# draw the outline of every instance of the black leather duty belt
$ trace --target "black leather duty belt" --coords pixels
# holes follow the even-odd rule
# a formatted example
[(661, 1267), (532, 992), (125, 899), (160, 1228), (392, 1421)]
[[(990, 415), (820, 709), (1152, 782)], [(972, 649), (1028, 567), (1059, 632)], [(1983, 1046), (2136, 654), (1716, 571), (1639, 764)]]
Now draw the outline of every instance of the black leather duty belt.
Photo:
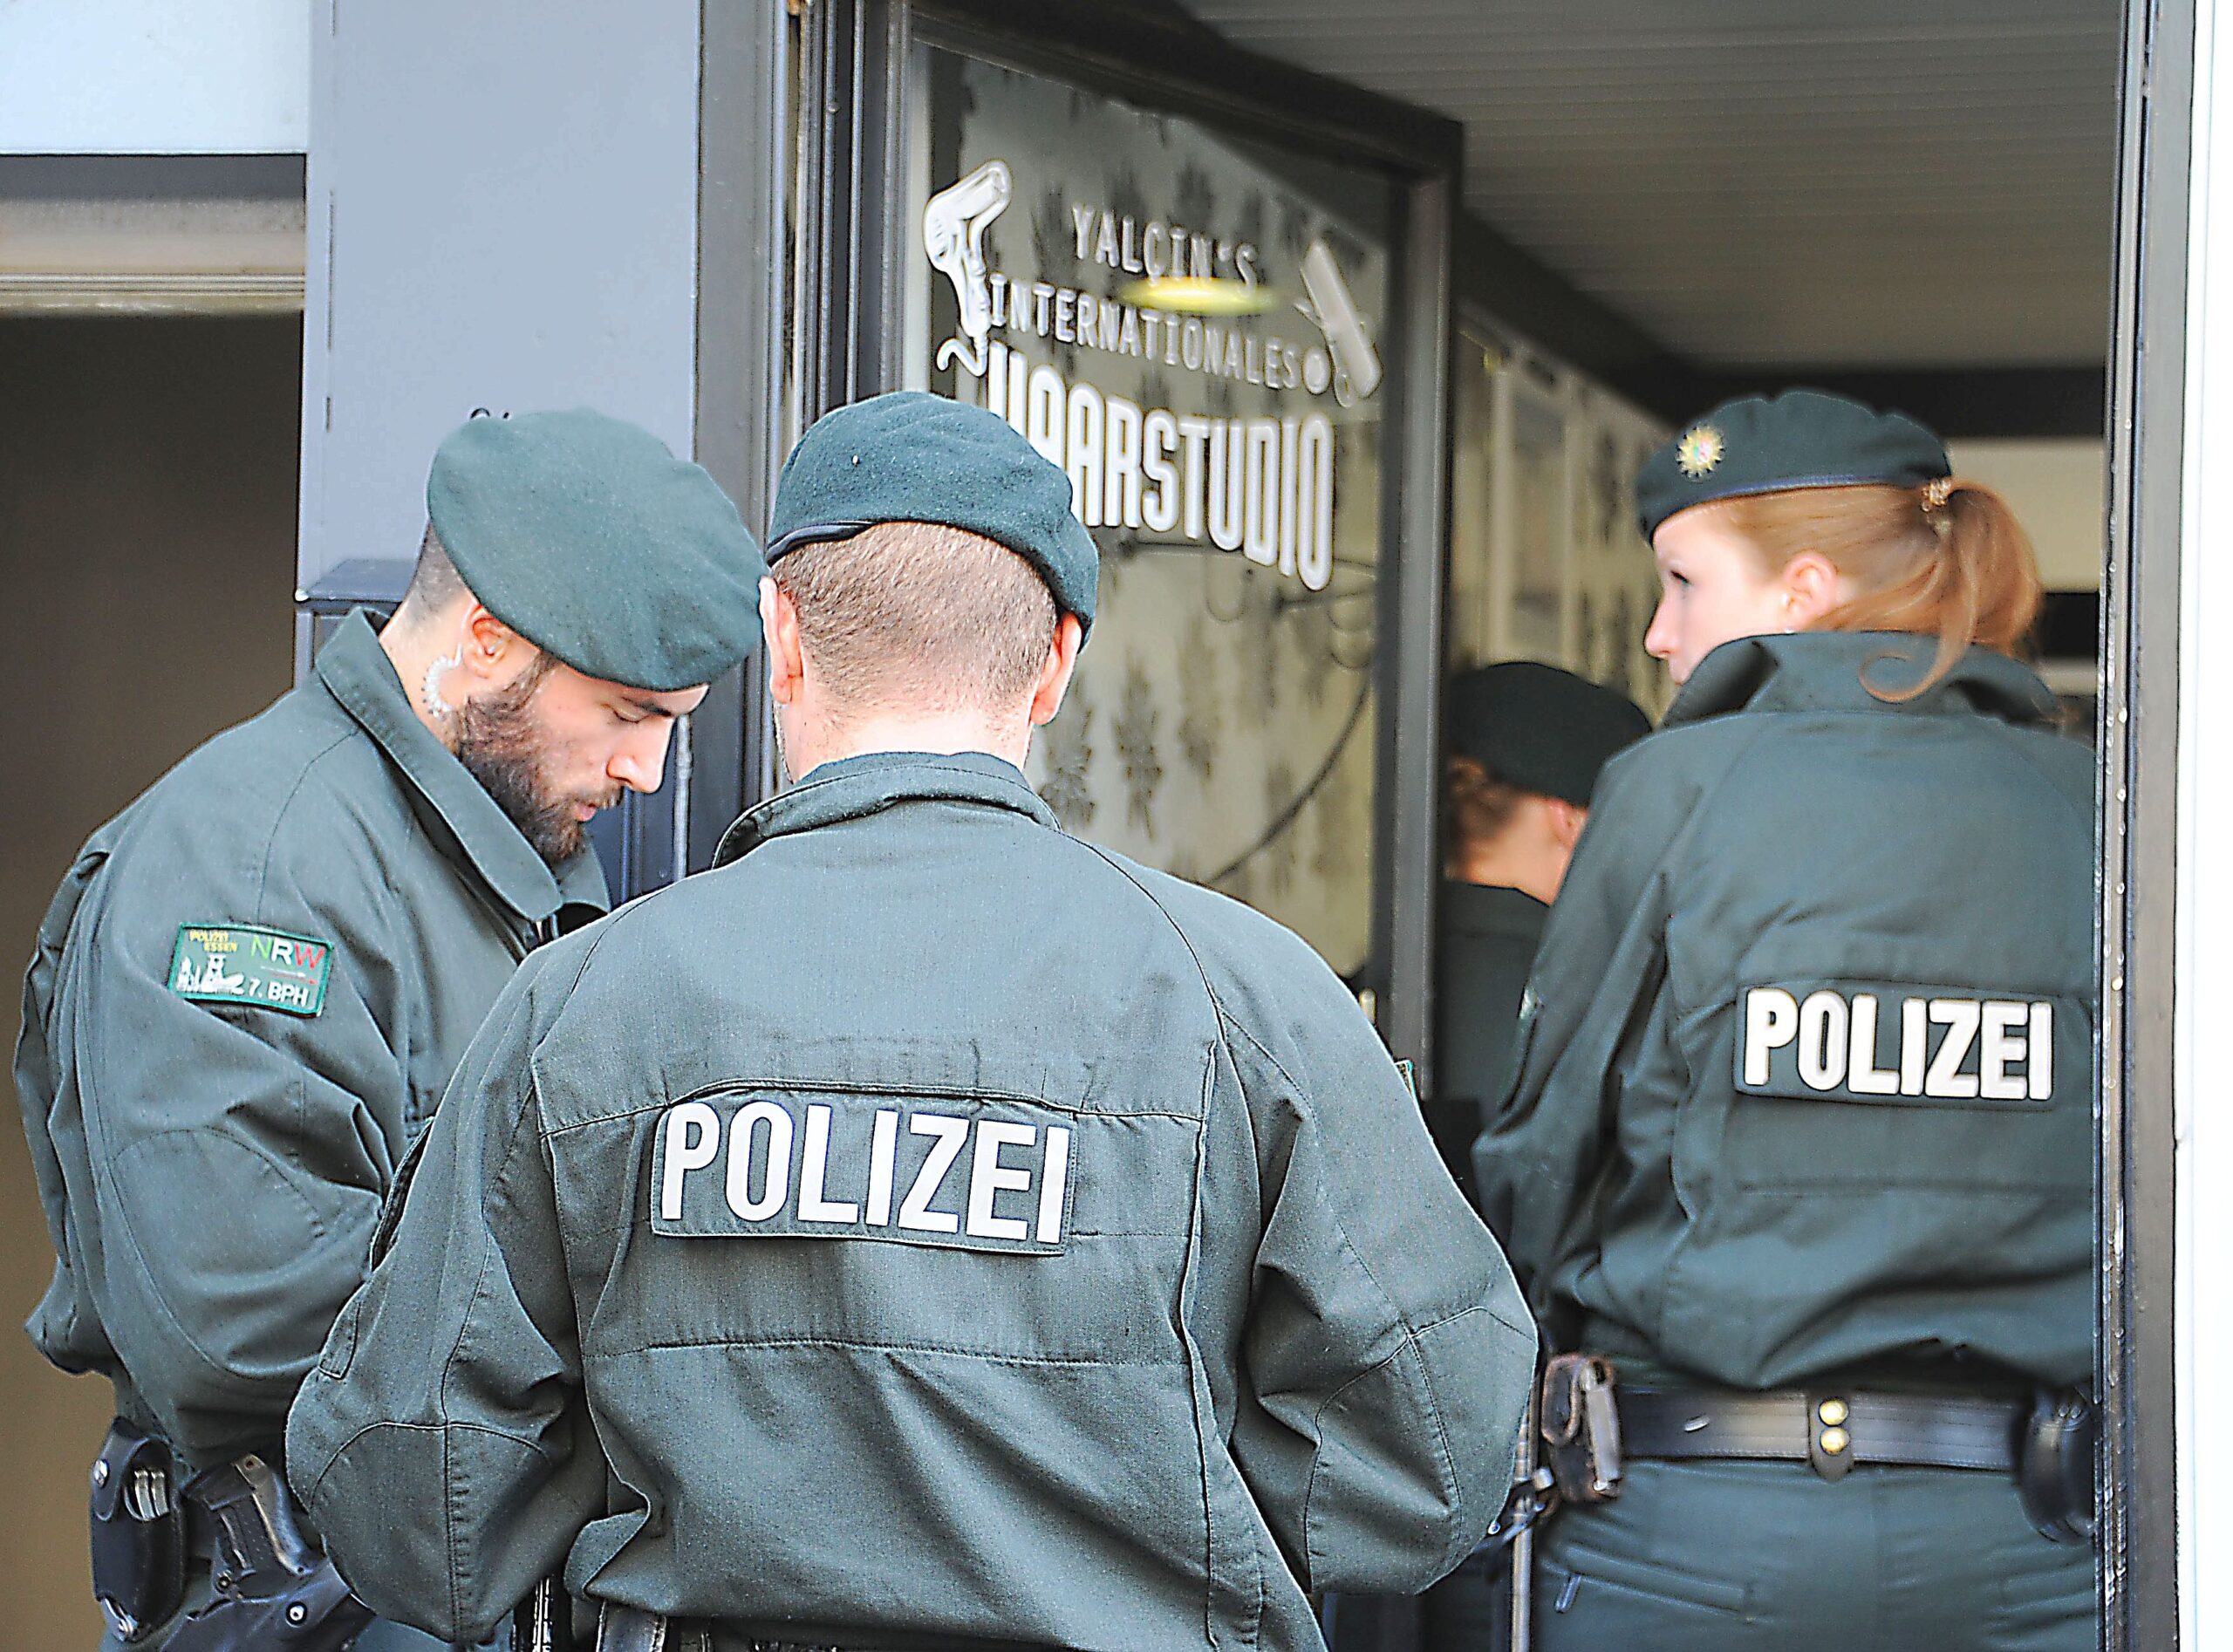
[(1631, 1389), (1616, 1389), (1622, 1455), (1630, 1458), (1774, 1460), (1808, 1464), (1826, 1478), (1840, 1478), (1854, 1463), (1950, 1468), (2013, 1474), (2029, 1405), (2010, 1399), (1838, 1390), (1747, 1392), (1724, 1390)]

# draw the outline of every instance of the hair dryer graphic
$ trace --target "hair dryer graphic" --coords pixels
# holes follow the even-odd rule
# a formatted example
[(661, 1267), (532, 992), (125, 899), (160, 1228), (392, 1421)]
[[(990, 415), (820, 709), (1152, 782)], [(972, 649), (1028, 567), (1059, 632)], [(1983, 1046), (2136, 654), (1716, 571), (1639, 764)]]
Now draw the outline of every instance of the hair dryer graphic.
[(960, 331), (969, 341), (952, 337), (939, 345), (935, 362), (942, 369), (959, 358), (974, 377), (985, 372), (986, 345), (992, 323), (991, 298), (981, 242), (985, 229), (1008, 205), (1013, 188), (1010, 170), (1004, 161), (992, 159), (928, 201), (924, 212), (924, 234), (928, 261), (953, 283), (959, 305)]
[(1375, 346), (1349, 290), (1324, 239), (1314, 239), (1301, 264), (1301, 274), (1309, 301), (1295, 307), (1322, 331), (1335, 369), (1336, 398), (1344, 406), (1372, 395), (1383, 376), (1383, 366)]

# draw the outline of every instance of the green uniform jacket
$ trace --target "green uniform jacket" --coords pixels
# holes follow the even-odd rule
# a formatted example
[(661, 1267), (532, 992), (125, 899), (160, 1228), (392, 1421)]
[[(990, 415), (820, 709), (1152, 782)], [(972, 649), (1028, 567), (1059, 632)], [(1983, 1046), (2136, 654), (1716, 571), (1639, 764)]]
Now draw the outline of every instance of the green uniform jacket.
[(121, 1412), (157, 1430), (197, 1465), (277, 1445), (288, 1405), (341, 1305), (365, 1275), (374, 1220), (405, 1150), (433, 1109), (466, 1043), (543, 924), (566, 905), (604, 906), (603, 876), (586, 850), (555, 877), (497, 805), (416, 717), (370, 625), (360, 614), (344, 623), (304, 686), (198, 749), (87, 842), (51, 906), (29, 973), (16, 1077), (58, 1266), (26, 1328), (56, 1365), (112, 1377)]
[(1557, 1340), (1731, 1386), (1765, 1389), (1861, 1366), (1996, 1371), (2073, 1384), (2092, 1372), (2094, 775), (2087, 748), (2052, 732), (2056, 701), (2034, 674), (2010, 659), (1974, 648), (1940, 684), (1901, 704), (1874, 699), (1861, 675), (1892, 690), (1915, 681), (1929, 638), (1804, 632), (1725, 644), (1700, 665), (1658, 733), (1609, 763), (1540, 951), (1515, 1088), (1475, 1152), (1483, 1207)]
[(504, 995), (459, 1070), (370, 1281), (344, 1312), (290, 1419), (290, 1472), (344, 1572), (375, 1608), (453, 1641), (473, 1641), (562, 1556), (577, 1593), (817, 1644), (875, 1628), (998, 1636), (1080, 1648), (1317, 1647), (1307, 1588), (1419, 1589), (1465, 1556), (1503, 1498), (1533, 1351), (1533, 1333), (1503, 1258), (1440, 1167), (1404, 1082), (1339, 980), (1299, 939), (1241, 905), (1068, 837), (1014, 768), (992, 757), (895, 754), (828, 764), (734, 828), (717, 866), (540, 952)]
[(1462, 1190), (1473, 1197), (1472, 1146), (1480, 1131), (1492, 1121), (1510, 1080), (1523, 996), (1549, 910), (1541, 901), (1517, 889), (1446, 879), (1441, 887), (1437, 927), (1435, 1098), (1428, 1109), (1430, 1127)]

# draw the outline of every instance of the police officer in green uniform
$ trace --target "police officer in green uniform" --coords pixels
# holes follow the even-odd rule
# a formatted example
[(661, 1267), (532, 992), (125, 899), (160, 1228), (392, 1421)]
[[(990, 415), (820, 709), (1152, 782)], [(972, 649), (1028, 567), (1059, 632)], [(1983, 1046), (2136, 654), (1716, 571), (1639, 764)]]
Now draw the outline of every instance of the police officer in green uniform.
[(1532, 1625), (1539, 1648), (2084, 1649), (2095, 1642), (2090, 1426), (2079, 1392), (2093, 1373), (2093, 772), (2086, 748), (2057, 734), (2055, 699), (2011, 653), (2034, 618), (2039, 587), (2029, 542), (1996, 495), (1952, 476), (1943, 443), (1915, 421), (1816, 392), (1722, 406), (1647, 461), (1637, 495), (1664, 590), (1646, 642), (1683, 686), (1660, 731), (1609, 764), (1539, 955), (1516, 1083), (1475, 1155), (1481, 1195), (1557, 1350), (1545, 1388), (1545, 1432), (1568, 1498), (1543, 1538)]
[(761, 612), (790, 788), (736, 823), (714, 868), (542, 951), (507, 990), (458, 1073), (369, 1282), (344, 1311), (290, 1419), (289, 1472), (347, 1574), (374, 1605), (451, 1639), (473, 1639), (550, 1567), (600, 1608), (605, 1645), (706, 1642), (716, 1648), (1318, 1648), (1312, 1589), (1419, 1590), (1468, 1553), (1503, 1498), (1535, 1339), (1500, 1253), (1444, 1174), (1404, 1081), (1336, 976), (1296, 937), (1241, 905), (1067, 836), (1020, 773), (1033, 728), (1055, 715), (1096, 604), (1096, 557), (1062, 473), (995, 415), (916, 393), (834, 412), (804, 437), (781, 476)]
[[(1444, 874), (1437, 914), (1435, 1095), (1427, 1109), (1431, 1130), (1462, 1191), (1473, 1194), (1472, 1146), (1507, 1088), (1526, 986), (1547, 918), (1584, 824), (1599, 773), (1609, 758), (1650, 731), (1648, 716), (1625, 695), (1545, 663), (1512, 660), (1470, 669), (1451, 679), (1445, 697)], [(1499, 1553), (1471, 1560), (1427, 1593), (1420, 1606), (1422, 1643), (1428, 1652), (1479, 1652), (1503, 1644), (1507, 1603), (1494, 1582), (1506, 1558)]]
[(1579, 838), (1599, 771), (1608, 758), (1649, 731), (1649, 719), (1624, 694), (1536, 661), (1507, 661), (1470, 669), (1452, 678), (1446, 694), (1444, 804), (1444, 873), (1437, 913), (1435, 1098), (1428, 1109), (1431, 1128), (1460, 1188), (1472, 1192), (1472, 1145), (1506, 1087), (1524, 989), (1548, 912)]
[[(308, 1543), (253, 1564), (229, 1547), (226, 1520), (284, 1520), (280, 1451), (286, 1410), (342, 1303), (363, 1279), (377, 1212), (473, 1032), (530, 947), (605, 909), (606, 887), (582, 829), (596, 810), (659, 785), (673, 726), (757, 640), (758, 549), (711, 479), (637, 427), (585, 411), (473, 420), (441, 444), (427, 488), (431, 525), (406, 599), (382, 631), (354, 613), (321, 652), (307, 681), (256, 719), (204, 744), (86, 843), (51, 906), (30, 972), (17, 1078), (58, 1265), (28, 1330), (53, 1363), (112, 1381), (120, 1419), (93, 1469), (95, 1580), (118, 1642), (160, 1646), (179, 1608), (205, 1601), (213, 1568), (228, 1601), (177, 1632), (193, 1645), (334, 1645), (354, 1610)], [(413, 1631), (375, 1624), (362, 1648), (425, 1644)]]

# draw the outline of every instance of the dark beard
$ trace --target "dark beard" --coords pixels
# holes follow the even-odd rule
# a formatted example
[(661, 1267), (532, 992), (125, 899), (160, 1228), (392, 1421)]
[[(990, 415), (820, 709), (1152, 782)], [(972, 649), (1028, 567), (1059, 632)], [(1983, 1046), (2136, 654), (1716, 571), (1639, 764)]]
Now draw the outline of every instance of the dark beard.
[(528, 709), (550, 668), (550, 656), (543, 655), (512, 685), (457, 707), (452, 727), (454, 754), (549, 865), (558, 866), (581, 851), (585, 837), (584, 823), (575, 817), (575, 805), (591, 799), (552, 796), (544, 781), (538, 734)]

